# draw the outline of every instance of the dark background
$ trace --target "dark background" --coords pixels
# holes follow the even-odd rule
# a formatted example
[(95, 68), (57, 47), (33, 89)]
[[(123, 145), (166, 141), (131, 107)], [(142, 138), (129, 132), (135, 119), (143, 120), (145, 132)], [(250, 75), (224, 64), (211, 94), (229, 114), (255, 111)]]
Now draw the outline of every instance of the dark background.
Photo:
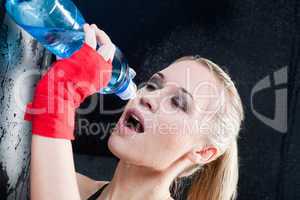
[[(107, 32), (116, 45), (120, 47), (127, 57), (131, 66), (137, 71), (137, 83), (144, 81), (153, 73), (163, 68), (177, 58), (184, 55), (197, 54), (213, 60), (227, 70), (235, 82), (243, 101), (246, 114), (246, 119), (241, 131), (239, 140), (240, 164), (239, 194), (237, 199), (244, 200), (269, 200), (280, 199), (295, 200), (300, 199), (300, 157), (299, 112), (295, 112), (299, 109), (299, 40), (300, 32), (299, 15), (300, 3), (296, 0), (212, 0), (208, 1), (200, 0), (164, 0), (140, 1), (136, 0), (126, 1), (119, 0), (101, 1), (87, 1), (79, 0), (75, 2), (79, 7), (87, 22), (96, 24)], [(94, 135), (79, 127), (77, 123), (76, 133), (78, 134), (77, 139), (73, 144), (77, 170), (94, 178), (110, 180), (116, 161), (108, 150), (106, 145), (107, 137), (101, 139), (106, 133)], [(254, 94), (252, 98), (255, 110), (261, 114), (271, 119), (275, 118), (276, 102), (279, 98), (277, 91), (288, 91), (288, 96), (281, 97), (288, 103), (288, 107), (279, 107), (279, 113), (283, 118), (278, 123), (284, 127), (288, 127), (288, 131), (274, 129), (258, 118), (251, 107), (251, 91), (258, 82), (268, 76), (270, 80), (271, 86)], [(109, 124), (115, 122), (121, 114), (120, 112), (113, 115), (101, 114), (99, 105), (90, 115), (77, 115), (77, 122), (82, 119), (86, 119), (90, 122)], [(102, 96), (96, 95), (104, 104), (104, 109), (115, 108), (122, 108), (126, 103), (111, 95)], [(273, 73), (281, 69), (288, 69), (288, 83), (277, 84)], [(83, 106), (89, 103), (88, 98)], [(288, 111), (288, 119), (284, 117)]]

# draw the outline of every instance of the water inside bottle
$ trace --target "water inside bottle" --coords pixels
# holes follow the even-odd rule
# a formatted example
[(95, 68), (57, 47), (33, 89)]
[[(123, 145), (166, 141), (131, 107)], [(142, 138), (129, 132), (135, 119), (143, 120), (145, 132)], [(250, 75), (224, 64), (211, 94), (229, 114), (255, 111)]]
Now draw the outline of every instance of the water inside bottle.
[[(118, 90), (122, 89), (128, 85), (129, 81), (129, 77), (128, 72), (129, 74), (129, 68), (127, 60), (124, 56), (123, 54), (117, 46), (116, 49), (112, 63), (113, 66), (111, 79), (107, 87), (103, 88), (102, 87), (101, 93), (108, 94), (118, 92)], [(119, 87), (121, 85), (124, 87)]]
[(81, 47), (84, 41), (84, 33), (82, 29), (84, 22), (83, 18), (73, 3), (68, 1), (55, 1), (57, 0), (47, 1), (32, 0), (28, 1), (15, 1), (7, 2), (6, 7), (9, 12), (8, 12), (18, 23), (22, 27), (40, 42), (49, 50), (60, 57), (64, 58), (70, 56)]
[(39, 41), (49, 50), (60, 57), (65, 58), (70, 56), (77, 50), (82, 46), (84, 39), (84, 32), (79, 30), (68, 30), (61, 28), (53, 28), (41, 27), (27, 26), (23, 26), (29, 33)]

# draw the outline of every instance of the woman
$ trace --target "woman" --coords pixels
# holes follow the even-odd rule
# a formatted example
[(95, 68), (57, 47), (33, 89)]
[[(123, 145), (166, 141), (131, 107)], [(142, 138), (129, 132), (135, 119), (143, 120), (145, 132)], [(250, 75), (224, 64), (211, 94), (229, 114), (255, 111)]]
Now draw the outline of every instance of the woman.
[[(44, 199), (58, 200), (63, 199), (132, 200), (150, 199), (155, 200), (171, 200), (170, 187), (178, 178), (194, 175), (194, 181), (188, 193), (188, 200), (229, 200), (235, 198), (238, 178), (238, 164), (237, 137), (243, 117), (243, 109), (239, 95), (229, 76), (219, 67), (207, 59), (196, 57), (184, 57), (177, 60), (168, 67), (153, 75), (144, 87), (138, 90), (137, 97), (129, 101), (116, 127), (111, 134), (108, 145), (113, 154), (120, 159), (113, 177), (110, 183), (90, 179), (75, 172), (70, 139), (74, 139), (73, 132), (75, 110), (84, 99), (106, 85), (110, 78), (110, 74), (103, 71), (111, 71), (111, 60), (113, 53), (112, 44), (108, 36), (95, 25), (84, 25), (86, 40), (85, 45), (70, 58), (56, 62), (42, 79), (38, 83), (32, 104), (28, 104), (32, 115), (27, 114), (26, 119), (32, 121), (31, 200)], [(97, 42), (102, 45), (96, 53)]]

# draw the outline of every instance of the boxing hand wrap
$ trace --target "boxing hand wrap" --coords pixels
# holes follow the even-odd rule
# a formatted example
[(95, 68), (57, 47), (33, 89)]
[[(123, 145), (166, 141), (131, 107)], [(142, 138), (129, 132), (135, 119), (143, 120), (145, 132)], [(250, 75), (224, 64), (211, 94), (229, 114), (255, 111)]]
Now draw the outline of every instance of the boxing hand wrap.
[(57, 61), (42, 78), (37, 84), (32, 102), (28, 104), (24, 118), (24, 119), (32, 122), (32, 134), (48, 137), (57, 138), (62, 138), (72, 140), (74, 139), (73, 130), (74, 132), (74, 126), (75, 110), (86, 97), (99, 91), (103, 87), (107, 86), (111, 78), (112, 65), (111, 61), (105, 61), (101, 55), (100, 55), (88, 45), (84, 44), (81, 49), (76, 52), (69, 58)]

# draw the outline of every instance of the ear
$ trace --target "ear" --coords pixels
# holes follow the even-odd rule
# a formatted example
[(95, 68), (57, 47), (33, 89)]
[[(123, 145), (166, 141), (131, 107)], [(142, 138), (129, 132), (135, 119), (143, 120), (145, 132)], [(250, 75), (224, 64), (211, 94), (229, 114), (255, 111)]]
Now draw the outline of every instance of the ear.
[(194, 164), (205, 164), (210, 162), (216, 158), (218, 153), (218, 148), (214, 146), (208, 146), (204, 147), (197, 147), (192, 150), (189, 154), (189, 157)]

